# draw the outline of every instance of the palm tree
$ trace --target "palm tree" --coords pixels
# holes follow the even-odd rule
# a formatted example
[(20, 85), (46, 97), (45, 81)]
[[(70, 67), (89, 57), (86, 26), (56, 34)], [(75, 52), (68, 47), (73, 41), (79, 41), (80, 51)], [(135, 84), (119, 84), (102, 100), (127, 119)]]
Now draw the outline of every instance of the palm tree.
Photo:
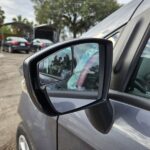
[[(29, 19), (25, 18), (24, 18), (20, 15), (17, 16), (13, 18), (12, 17), (12, 21), (16, 22), (17, 23), (22, 23), (27, 25), (31, 27), (32, 29), (33, 24), (34, 23), (27, 20)], [(26, 30), (21, 27), (17, 26), (13, 26), (14, 33), (20, 35), (22, 35), (26, 33)]]
[(18, 16), (11, 19), (15, 22), (21, 23), (25, 23), (25, 25), (28, 20), (25, 18), (24, 18), (20, 15), (18, 15)]

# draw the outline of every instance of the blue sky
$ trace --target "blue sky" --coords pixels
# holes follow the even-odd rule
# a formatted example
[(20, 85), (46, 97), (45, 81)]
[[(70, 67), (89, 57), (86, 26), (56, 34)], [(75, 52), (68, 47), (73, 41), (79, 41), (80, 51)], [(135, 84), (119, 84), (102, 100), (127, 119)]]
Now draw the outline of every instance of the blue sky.
[[(34, 21), (35, 23), (35, 18), (34, 14), (33, 3), (32, 4), (31, 0), (0, 0), (0, 5), (5, 12), (5, 16), (6, 16), (5, 22), (11, 22), (13, 17), (18, 16), (16, 15), (21, 15), (26, 18), (30, 20), (30, 21)], [(116, 0), (120, 3), (126, 4), (127, 3), (131, 1), (132, 0)]]

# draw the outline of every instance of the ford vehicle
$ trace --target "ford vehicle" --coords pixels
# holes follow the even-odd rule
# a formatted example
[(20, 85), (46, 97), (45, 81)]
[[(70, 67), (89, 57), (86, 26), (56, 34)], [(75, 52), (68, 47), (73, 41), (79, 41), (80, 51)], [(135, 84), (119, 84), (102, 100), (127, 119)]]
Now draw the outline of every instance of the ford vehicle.
[(3, 47), (3, 51), (9, 51), (7, 52), (12, 53), (16, 51), (20, 52), (21, 51), (26, 51), (24, 52), (29, 53), (30, 49), (30, 43), (25, 39), (21, 37), (8, 37), (4, 40)]
[(31, 49), (35, 52), (47, 47), (53, 44), (53, 42), (49, 40), (45, 39), (34, 39), (31, 44)]
[(78, 39), (54, 45), (36, 53), (25, 60), (23, 64), (24, 77), (25, 79), (22, 83), (23, 90), (19, 107), (19, 113), (22, 119), (17, 131), (17, 150), (28, 150), (146, 150), (150, 149), (150, 66), (149, 68), (150, 60), (150, 0), (135, 0), (124, 6), (98, 24)]

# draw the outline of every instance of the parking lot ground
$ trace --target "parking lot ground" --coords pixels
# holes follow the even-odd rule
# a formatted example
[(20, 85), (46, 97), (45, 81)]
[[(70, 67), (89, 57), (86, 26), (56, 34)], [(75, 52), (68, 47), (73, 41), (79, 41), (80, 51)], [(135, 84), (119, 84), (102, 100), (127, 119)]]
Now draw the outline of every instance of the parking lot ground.
[(8, 54), (10, 53), (0, 53), (0, 150), (15, 150), (15, 138), (16, 130), (18, 125), (21, 120), (17, 112), (21, 90), (21, 83), (22, 77), (21, 77), (19, 72), (19, 68), (25, 58), (29, 56), (29, 54), (17, 53)]

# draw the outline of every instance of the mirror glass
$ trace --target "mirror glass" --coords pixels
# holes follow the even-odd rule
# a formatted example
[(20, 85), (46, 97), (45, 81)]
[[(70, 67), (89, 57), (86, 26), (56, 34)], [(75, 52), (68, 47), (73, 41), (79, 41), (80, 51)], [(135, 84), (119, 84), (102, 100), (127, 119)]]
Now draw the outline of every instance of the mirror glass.
[(102, 67), (100, 67), (100, 57), (103, 46), (101, 46), (97, 43), (83, 43), (85, 44), (72, 45), (68, 47), (59, 50), (43, 59), (43, 60), (39, 62), (38, 66), (39, 74), (39, 80), (41, 87), (41, 88), (45, 88), (50, 101), (53, 105), (55, 109), (59, 112), (63, 113), (69, 111), (79, 108), (94, 102), (97, 99), (98, 95), (98, 90), (102, 85), (103, 81), (102, 77), (103, 71)]

